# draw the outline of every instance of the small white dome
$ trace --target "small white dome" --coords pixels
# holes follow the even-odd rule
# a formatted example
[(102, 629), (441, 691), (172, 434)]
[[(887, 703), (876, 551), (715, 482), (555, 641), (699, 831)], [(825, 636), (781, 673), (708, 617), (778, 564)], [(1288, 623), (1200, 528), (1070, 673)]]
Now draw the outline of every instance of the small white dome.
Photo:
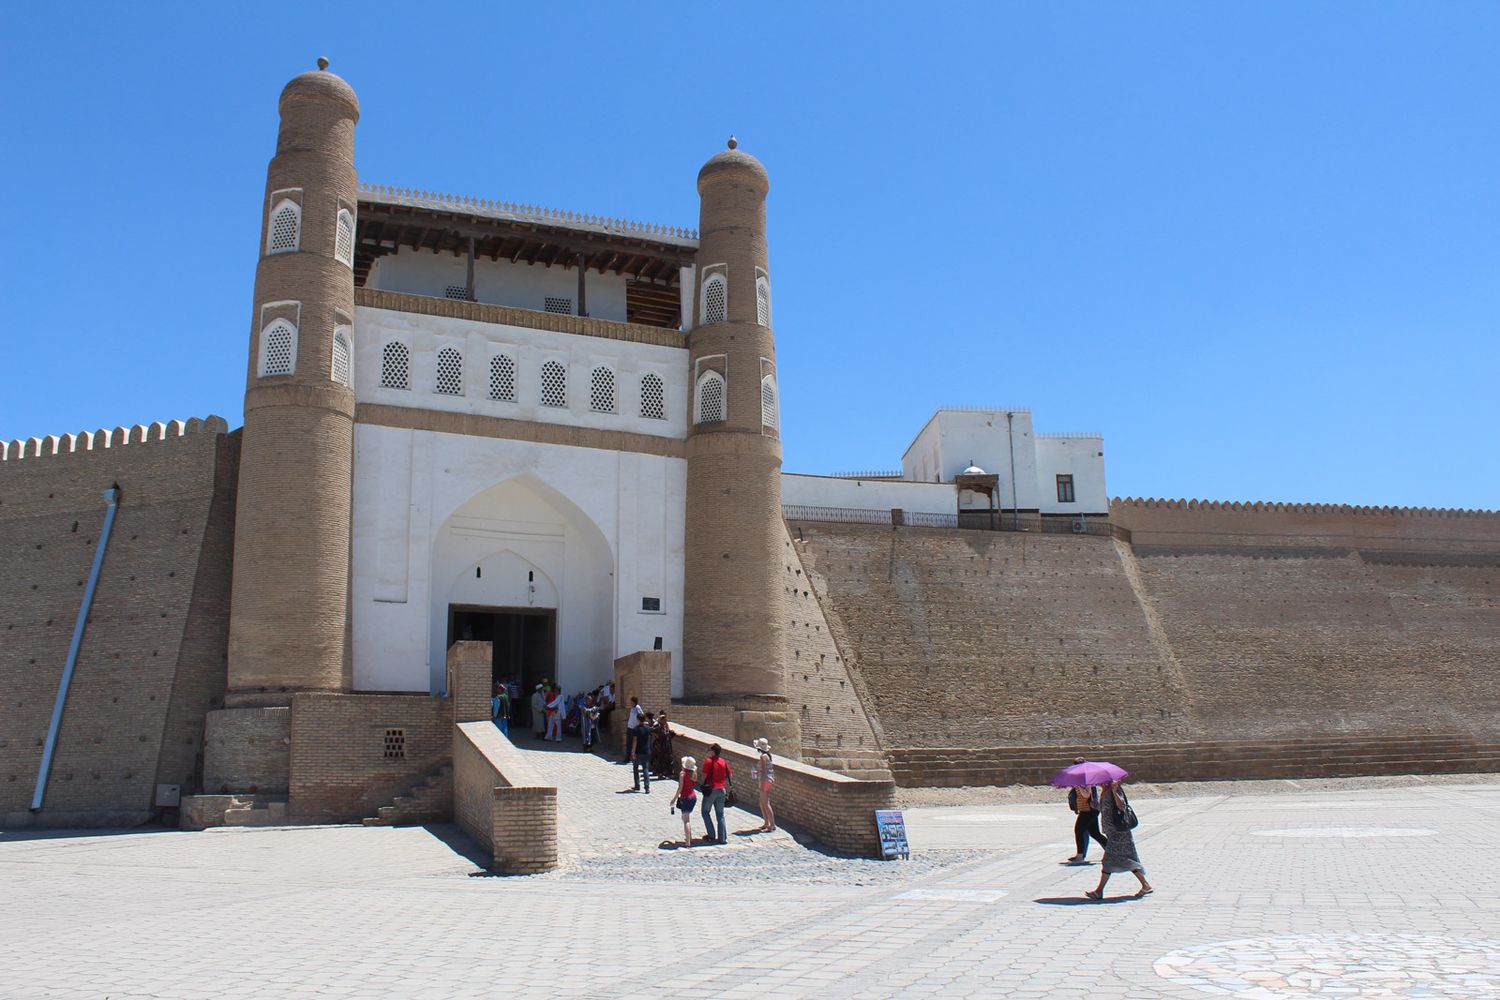
[(975, 465), (971, 465), (963, 471), (963, 475), (982, 475), (986, 474), (983, 469)]

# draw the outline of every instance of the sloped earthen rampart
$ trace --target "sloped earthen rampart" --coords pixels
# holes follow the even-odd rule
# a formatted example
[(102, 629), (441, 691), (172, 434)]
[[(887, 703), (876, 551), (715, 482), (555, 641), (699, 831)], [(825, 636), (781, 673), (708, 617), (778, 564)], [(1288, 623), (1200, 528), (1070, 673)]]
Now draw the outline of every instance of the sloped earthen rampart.
[(1015, 748), (1117, 745), (1190, 747), (1195, 741), (1289, 741), (1294, 756), (1317, 737), (1396, 740), (1441, 734), (1493, 745), (1500, 732), (1500, 515), (1479, 511), (1412, 511), (1291, 505), (1116, 501), (1111, 518), (1129, 532), (1134, 544), (1104, 539), (860, 525), (792, 522), (793, 536), (831, 620), (839, 620), (903, 782), (912, 779), (910, 748)]
[[(154, 813), (157, 784), (180, 785), (186, 794), (198, 781), (204, 714), (222, 701), (238, 441), (221, 418), (211, 418), (0, 443), (0, 686), (8, 699), (0, 718), (0, 812), (5, 826), (125, 824), (144, 821)], [(76, 665), (41, 813), (28, 811), (51, 714), (106, 510), (101, 493), (115, 483), (121, 487), (118, 509)]]

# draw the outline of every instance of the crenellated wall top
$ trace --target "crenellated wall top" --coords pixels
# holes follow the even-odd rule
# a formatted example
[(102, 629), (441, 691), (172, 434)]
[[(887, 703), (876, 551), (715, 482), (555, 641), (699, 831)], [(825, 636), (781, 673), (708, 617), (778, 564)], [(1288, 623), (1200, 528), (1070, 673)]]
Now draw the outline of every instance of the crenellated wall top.
[(1111, 509), (1130, 507), (1134, 508), (1178, 510), (1209, 512), (1251, 512), (1344, 515), (1367, 515), (1421, 517), (1449, 517), (1500, 518), (1500, 511), (1481, 509), (1376, 506), (1337, 504), (1270, 502), (1262, 501), (1218, 501), (1187, 499), (1117, 497), (1110, 500)]
[(0, 462), (30, 461), (64, 455), (97, 451), (110, 448), (133, 447), (183, 438), (227, 434), (228, 426), (224, 418), (212, 414), (204, 418), (193, 417), (186, 421), (176, 420), (108, 429), (9, 441), (0, 440)]

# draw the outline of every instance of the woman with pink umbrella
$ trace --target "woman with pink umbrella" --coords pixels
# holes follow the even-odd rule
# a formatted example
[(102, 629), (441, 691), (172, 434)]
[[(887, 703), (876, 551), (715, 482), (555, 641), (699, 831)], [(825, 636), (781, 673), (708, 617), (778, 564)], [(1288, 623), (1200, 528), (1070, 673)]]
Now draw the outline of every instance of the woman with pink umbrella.
[(1105, 887), (1111, 875), (1128, 871), (1134, 873), (1140, 884), (1140, 889), (1135, 895), (1140, 898), (1154, 891), (1147, 879), (1133, 841), (1134, 816), (1122, 787), (1122, 780), (1129, 775), (1124, 770), (1110, 763), (1083, 761), (1062, 770), (1053, 778), (1052, 785), (1059, 787), (1084, 788), (1095, 785), (1104, 785), (1100, 811), (1101, 824), (1106, 838), (1105, 853), (1101, 863), (1101, 874), (1098, 887), (1084, 893), (1089, 899), (1102, 900)]

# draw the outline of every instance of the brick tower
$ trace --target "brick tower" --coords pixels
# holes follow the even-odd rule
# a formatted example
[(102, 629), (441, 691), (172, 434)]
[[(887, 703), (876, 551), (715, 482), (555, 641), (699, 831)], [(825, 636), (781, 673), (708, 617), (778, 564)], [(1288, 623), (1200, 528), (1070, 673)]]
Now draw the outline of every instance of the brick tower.
[(684, 694), (688, 702), (735, 706), (737, 740), (766, 736), (788, 754), (800, 752), (799, 719), (788, 709), (783, 658), (783, 554), (785, 535), (780, 503), (781, 447), (765, 224), (765, 200), (769, 187), (768, 174), (757, 159), (737, 149), (732, 137), (728, 149), (709, 159), (697, 177), (701, 201), (695, 317), (689, 337), (692, 394), (687, 455), (685, 610), (683, 646)]
[(348, 691), (350, 684), (348, 609), (354, 397), (352, 392), (353, 256), (357, 179), (353, 161), (353, 138), (360, 107), (353, 89), (318, 60), (319, 70), (298, 75), (286, 85), (279, 99), (280, 124), (276, 153), (268, 167), (260, 254), (255, 283), (235, 538), (228, 668), (229, 705), (286, 705), (293, 690)]

